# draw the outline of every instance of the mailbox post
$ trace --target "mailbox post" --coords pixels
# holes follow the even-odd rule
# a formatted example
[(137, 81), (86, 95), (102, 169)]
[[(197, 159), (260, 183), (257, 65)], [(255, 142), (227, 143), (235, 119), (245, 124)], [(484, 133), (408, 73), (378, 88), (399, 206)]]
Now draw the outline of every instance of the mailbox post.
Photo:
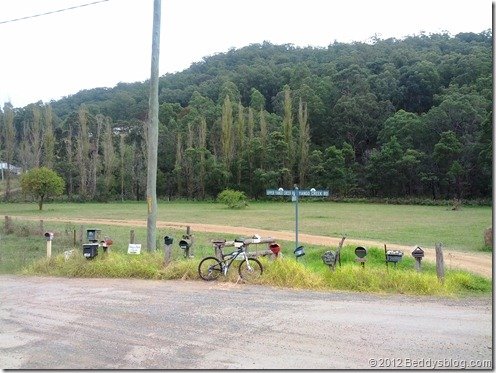
[(165, 236), (164, 239), (164, 265), (166, 265), (170, 263), (171, 262), (172, 252), (173, 237), (167, 236)]
[(52, 242), (54, 234), (51, 232), (46, 232), (44, 235), (45, 238), (47, 242), (47, 245), (46, 250), (48, 259), (49, 258), (51, 258), (52, 244)]

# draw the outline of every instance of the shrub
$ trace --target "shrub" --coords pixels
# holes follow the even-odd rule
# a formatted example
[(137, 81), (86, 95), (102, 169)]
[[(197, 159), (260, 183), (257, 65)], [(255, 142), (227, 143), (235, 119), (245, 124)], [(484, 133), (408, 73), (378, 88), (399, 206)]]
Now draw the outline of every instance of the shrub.
[(218, 202), (226, 204), (230, 208), (243, 208), (247, 206), (247, 198), (244, 192), (234, 190), (230, 189), (224, 189), (217, 197)]

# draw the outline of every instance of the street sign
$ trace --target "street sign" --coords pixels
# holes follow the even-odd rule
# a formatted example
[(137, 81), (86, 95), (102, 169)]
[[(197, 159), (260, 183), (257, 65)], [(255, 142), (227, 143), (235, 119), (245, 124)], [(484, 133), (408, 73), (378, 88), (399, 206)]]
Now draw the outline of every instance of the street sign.
[[(298, 197), (328, 197), (329, 195), (329, 190), (301, 189), (303, 190), (298, 190)], [(269, 196), (295, 196), (296, 194), (296, 190), (290, 190), (270, 189), (266, 189), (266, 195)]]
[(292, 202), (295, 202), (295, 234), (296, 248), (295, 250), (299, 248), (298, 243), (298, 203), (299, 197), (329, 197), (329, 190), (317, 190), (313, 188), (299, 190), (296, 184), (293, 190), (284, 190), (283, 188), (275, 189), (266, 189), (266, 196), (291, 196)]

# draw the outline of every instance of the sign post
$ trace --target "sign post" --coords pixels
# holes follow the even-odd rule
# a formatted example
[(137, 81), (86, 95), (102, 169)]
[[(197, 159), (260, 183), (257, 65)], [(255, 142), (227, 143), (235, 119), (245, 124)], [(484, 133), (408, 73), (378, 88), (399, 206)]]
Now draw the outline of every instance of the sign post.
[(284, 190), (283, 188), (275, 189), (266, 189), (266, 196), (291, 196), (292, 200), (295, 204), (295, 250), (297, 250), (299, 246), (298, 235), (299, 228), (298, 207), (299, 196), (306, 197), (320, 197), (320, 198), (329, 196), (329, 190), (317, 190), (313, 188), (311, 189), (299, 189), (295, 183), (294, 189), (290, 190)]

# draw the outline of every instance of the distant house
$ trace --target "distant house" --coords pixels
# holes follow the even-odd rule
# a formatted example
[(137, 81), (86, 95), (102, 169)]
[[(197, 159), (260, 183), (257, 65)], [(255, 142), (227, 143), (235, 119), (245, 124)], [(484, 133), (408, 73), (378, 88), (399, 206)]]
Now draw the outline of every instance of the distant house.
[(20, 175), (22, 172), (22, 168), (12, 165), (10, 165), (5, 162), (0, 162), (0, 170), (3, 180), (4, 171), (9, 170), (12, 174), (16, 175)]

